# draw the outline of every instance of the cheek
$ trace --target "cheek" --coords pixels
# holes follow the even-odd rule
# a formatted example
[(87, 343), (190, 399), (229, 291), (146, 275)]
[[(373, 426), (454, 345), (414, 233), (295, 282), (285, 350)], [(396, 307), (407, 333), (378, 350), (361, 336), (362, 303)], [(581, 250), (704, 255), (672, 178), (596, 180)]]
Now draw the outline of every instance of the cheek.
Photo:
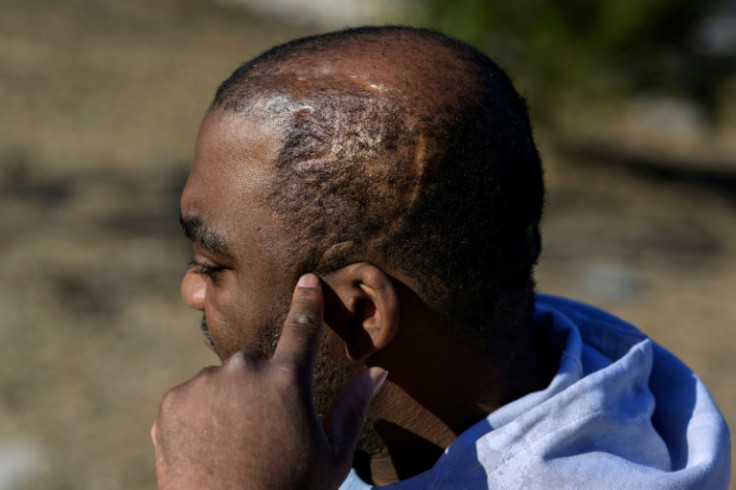
[[(268, 294), (253, 294), (251, 289), (216, 287), (210, 286), (207, 293), (207, 305), (205, 311), (210, 334), (220, 356), (226, 359), (236, 352), (243, 350), (267, 357), (271, 356), (288, 309), (288, 303), (284, 308), (276, 309), (272, 305), (281, 303), (268, 300)], [(269, 291), (255, 290), (259, 293), (266, 293)]]
[(243, 315), (242, 309), (236, 300), (237, 296), (232, 294), (230, 289), (208, 284), (204, 310), (207, 320), (207, 325), (212, 341), (219, 356), (223, 359), (227, 359), (234, 353), (245, 348), (245, 343), (240, 341), (244, 335), (239, 324), (248, 324), (248, 318)]

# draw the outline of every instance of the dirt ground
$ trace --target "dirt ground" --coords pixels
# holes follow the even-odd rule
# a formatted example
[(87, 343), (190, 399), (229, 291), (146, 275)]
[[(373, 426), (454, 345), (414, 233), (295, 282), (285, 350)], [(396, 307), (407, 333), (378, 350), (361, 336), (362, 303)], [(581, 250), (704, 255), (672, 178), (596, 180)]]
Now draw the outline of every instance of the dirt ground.
[[(149, 431), (162, 393), (216, 360), (200, 342), (197, 314), (186, 309), (179, 297), (179, 283), (189, 252), (177, 224), (179, 194), (188, 170), (197, 126), (215, 88), (237, 65), (268, 46), (312, 31), (286, 26), (201, 0), (162, 0), (154, 3), (71, 0), (53, 2), (6, 0), (0, 8), (0, 236), (0, 313), (0, 488), (118, 490), (156, 487)], [(549, 205), (544, 225), (545, 251), (538, 272), (539, 289), (588, 301), (632, 321), (694, 368), (707, 383), (732, 427), (736, 424), (735, 356), (736, 282), (736, 196), (727, 190), (659, 173), (641, 173), (612, 160), (570, 155), (540, 127), (541, 143), (547, 166)]]

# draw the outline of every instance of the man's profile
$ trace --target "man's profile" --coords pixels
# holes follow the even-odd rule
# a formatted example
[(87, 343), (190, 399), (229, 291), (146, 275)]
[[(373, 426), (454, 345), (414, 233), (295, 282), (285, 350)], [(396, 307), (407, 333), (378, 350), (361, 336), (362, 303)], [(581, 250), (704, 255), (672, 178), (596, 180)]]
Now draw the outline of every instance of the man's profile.
[(535, 294), (533, 272), (541, 247), (539, 228), (544, 198), (542, 170), (525, 105), (502, 70), (475, 49), (433, 31), (400, 27), (352, 29), (298, 40), (272, 49), (240, 67), (221, 85), (199, 131), (194, 165), (181, 200), (181, 222), (195, 249), (192, 264), (183, 281), (182, 294), (189, 305), (203, 312), (202, 330), (208, 344), (224, 362), (222, 367), (209, 368), (165, 397), (153, 432), (160, 486), (166, 488), (365, 488), (395, 484), (399, 488), (724, 488), (729, 484), (729, 432), (709, 393), (689, 369), (634, 328), (601, 311), (567, 300)]

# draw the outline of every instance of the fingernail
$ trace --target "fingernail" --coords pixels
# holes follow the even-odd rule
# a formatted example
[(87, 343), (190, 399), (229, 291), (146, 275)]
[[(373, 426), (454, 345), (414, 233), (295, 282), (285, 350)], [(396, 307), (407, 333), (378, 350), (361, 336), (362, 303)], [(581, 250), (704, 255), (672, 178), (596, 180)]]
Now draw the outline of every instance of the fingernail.
[(386, 380), (388, 375), (388, 371), (382, 368), (378, 367), (371, 367), (369, 370), (369, 374), (374, 384), (373, 393), (374, 397)]
[(297, 287), (304, 288), (317, 288), (319, 285), (319, 280), (317, 276), (313, 274), (309, 273), (301, 276), (298, 280)]

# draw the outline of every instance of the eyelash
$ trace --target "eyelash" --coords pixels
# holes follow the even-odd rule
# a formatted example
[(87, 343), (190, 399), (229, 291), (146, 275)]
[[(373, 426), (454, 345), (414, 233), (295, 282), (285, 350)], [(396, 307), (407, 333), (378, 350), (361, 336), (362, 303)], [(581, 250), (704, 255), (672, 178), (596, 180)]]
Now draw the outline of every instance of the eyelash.
[(218, 278), (219, 273), (225, 270), (225, 267), (221, 266), (208, 266), (197, 263), (194, 259), (189, 261), (189, 270), (194, 273), (202, 275), (214, 281)]

